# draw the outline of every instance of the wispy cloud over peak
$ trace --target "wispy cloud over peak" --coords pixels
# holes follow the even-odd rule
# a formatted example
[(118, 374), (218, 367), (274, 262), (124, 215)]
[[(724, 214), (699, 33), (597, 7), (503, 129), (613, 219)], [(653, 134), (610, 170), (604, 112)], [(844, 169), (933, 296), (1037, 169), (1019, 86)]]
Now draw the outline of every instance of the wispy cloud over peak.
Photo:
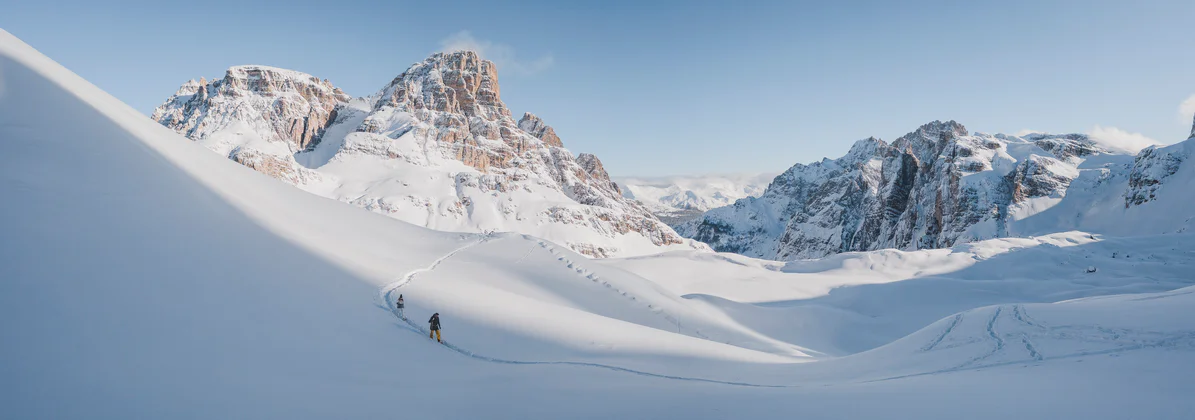
[(465, 30), (453, 34), (440, 41), (441, 49), (446, 52), (465, 51), (473, 51), (483, 58), (493, 61), (499, 69), (519, 75), (529, 75), (539, 73), (551, 67), (554, 63), (554, 58), (549, 53), (533, 60), (527, 61), (517, 57), (514, 48), (508, 45), (474, 37), (471, 32)]
[(1114, 127), (1104, 127), (1097, 125), (1086, 133), (1093, 141), (1109, 150), (1132, 153), (1136, 153), (1145, 148), (1150, 146), (1164, 144), (1139, 133), (1133, 133)]

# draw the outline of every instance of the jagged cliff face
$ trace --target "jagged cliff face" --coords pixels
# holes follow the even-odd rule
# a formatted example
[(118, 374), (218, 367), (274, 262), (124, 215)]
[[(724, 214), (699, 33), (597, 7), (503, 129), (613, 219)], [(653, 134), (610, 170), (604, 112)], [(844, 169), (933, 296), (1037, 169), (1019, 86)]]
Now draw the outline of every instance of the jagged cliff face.
[(624, 198), (595, 155), (569, 153), (551, 126), (529, 112), (516, 121), (500, 97), (496, 66), (472, 52), (438, 53), (406, 70), (371, 97), (351, 99), (326, 82), (295, 72), (265, 71), (254, 77), (243, 67), (232, 68), (224, 80), (210, 84), (190, 82), (155, 112), (153, 119), (248, 166), (308, 190), (427, 227), (456, 231), (512, 231), (540, 236), (594, 257), (635, 255), (671, 249), (705, 249), (704, 245), (681, 237), (635, 201)]
[(310, 148), (318, 142), (324, 130), (336, 118), (336, 109), (351, 98), (328, 82), (303, 73), (264, 66), (238, 66), (228, 69), (223, 78), (208, 82), (204, 79), (188, 81), (152, 115), (153, 119), (193, 139), (204, 139), (232, 124), (233, 120), (245, 122), (266, 139), (284, 142), (296, 151)]
[(1174, 177), (1190, 159), (1195, 140), (1195, 125), (1187, 141), (1173, 146), (1159, 148), (1151, 147), (1142, 151), (1135, 157), (1128, 175), (1128, 188), (1124, 195), (1124, 204), (1126, 208), (1137, 206), (1156, 200), (1164, 188), (1171, 184), (1180, 184), (1169, 188), (1195, 188), (1195, 185), (1183, 185), (1179, 182), (1166, 182)]
[(798, 164), (774, 179), (762, 197), (740, 200), (731, 206), (715, 209), (679, 228), (680, 233), (708, 243), (717, 250), (740, 253), (757, 257), (785, 260), (820, 257), (841, 252), (888, 248), (913, 249), (949, 247), (957, 243), (1018, 234), (1014, 224), (1065, 198), (1070, 183), (1079, 175), (1078, 166), (1090, 155), (1109, 153), (1082, 134), (1015, 136), (971, 134), (960, 123), (935, 121), (890, 143), (871, 138), (857, 142), (845, 157), (806, 165)]

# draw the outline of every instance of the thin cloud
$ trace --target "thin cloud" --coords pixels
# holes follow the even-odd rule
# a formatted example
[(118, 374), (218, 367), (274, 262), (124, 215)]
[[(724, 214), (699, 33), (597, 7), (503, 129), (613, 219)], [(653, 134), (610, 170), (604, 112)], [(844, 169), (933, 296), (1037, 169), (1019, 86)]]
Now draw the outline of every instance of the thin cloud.
[(1032, 134), (1043, 133), (1042, 131), (1038, 130), (1027, 129), (1023, 129), (1018, 131), (1013, 135), (1020, 137), (1026, 136)]
[(1181, 103), (1178, 110), (1181, 121), (1185, 124), (1191, 124), (1195, 115), (1195, 94), (1192, 94)]
[(1097, 125), (1086, 133), (1095, 143), (1109, 150), (1134, 154), (1147, 147), (1155, 145), (1161, 145), (1162, 143), (1138, 133), (1133, 133), (1114, 127), (1104, 127)]
[(441, 50), (446, 52), (465, 51), (473, 51), (483, 58), (493, 61), (499, 69), (521, 75), (532, 75), (548, 69), (554, 64), (554, 58), (549, 53), (531, 61), (527, 61), (517, 58), (513, 47), (487, 40), (477, 39), (468, 31), (461, 31), (451, 35), (440, 42)]

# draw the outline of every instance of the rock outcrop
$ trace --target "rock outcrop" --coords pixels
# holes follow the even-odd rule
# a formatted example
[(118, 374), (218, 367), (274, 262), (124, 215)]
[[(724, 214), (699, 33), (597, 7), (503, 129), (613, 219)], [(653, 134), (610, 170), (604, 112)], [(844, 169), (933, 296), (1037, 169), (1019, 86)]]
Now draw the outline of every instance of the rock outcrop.
[(518, 127), (522, 130), (538, 138), (550, 146), (563, 147), (562, 143), (552, 127), (548, 126), (536, 115), (529, 113), (525, 113), (518, 123)]
[(553, 128), (529, 112), (517, 122), (501, 99), (496, 65), (469, 51), (436, 54), (410, 67), (372, 96), (352, 100), (330, 84), (301, 73), (262, 67), (233, 67), (223, 80), (209, 84), (189, 82), (154, 113), (154, 120), (259, 171), (315, 192), (404, 220), (437, 229), (460, 231), (511, 231), (541, 236), (593, 257), (634, 255), (670, 249), (709, 249), (702, 244), (681, 237), (634, 200), (624, 198), (595, 155), (583, 154), (575, 157), (564, 146)]
[(1078, 176), (1078, 165), (1092, 154), (1109, 153), (1082, 134), (1017, 136), (972, 134), (955, 121), (934, 121), (890, 143), (874, 138), (857, 141), (844, 158), (794, 166), (773, 180), (762, 197), (742, 199), (731, 206), (711, 210), (701, 218), (678, 227), (681, 234), (708, 243), (716, 250), (740, 253), (756, 257), (785, 260), (820, 257), (841, 252), (892, 248), (905, 249), (944, 248), (959, 243), (1017, 234), (1011, 224), (1037, 212), (1065, 196), (1070, 182)]
[(296, 151), (308, 149), (317, 144), (326, 127), (336, 118), (336, 109), (351, 98), (328, 82), (303, 73), (264, 66), (236, 66), (227, 70), (223, 78), (208, 82), (204, 79), (188, 81), (152, 115), (153, 119), (193, 139), (203, 139), (228, 126), (232, 120), (250, 122), (256, 133), (269, 140), (281, 140)]
[(1190, 158), (1190, 153), (1185, 147), (1150, 147), (1145, 149), (1135, 157), (1128, 178), (1129, 188), (1124, 195), (1124, 207), (1138, 206), (1156, 199), (1160, 189), (1164, 186), (1166, 179), (1176, 174), (1184, 163)]

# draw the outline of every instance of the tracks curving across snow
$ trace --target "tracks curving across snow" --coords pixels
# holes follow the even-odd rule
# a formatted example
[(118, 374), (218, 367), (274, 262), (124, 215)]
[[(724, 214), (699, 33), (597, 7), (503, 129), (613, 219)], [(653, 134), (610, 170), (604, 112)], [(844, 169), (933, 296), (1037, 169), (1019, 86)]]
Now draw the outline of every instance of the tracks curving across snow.
[[(556, 365), (598, 368), (643, 376), (674, 380), (709, 383), (747, 387), (766, 388), (799, 388), (801, 385), (781, 385), (759, 384), (692, 377), (679, 376), (654, 373), (610, 365), (584, 362), (556, 361), (523, 361), (503, 359), (481, 355), (453, 344), (445, 339), (441, 344), (445, 347), (459, 354), (475, 359), (493, 363), (520, 365)], [(430, 332), (425, 328), (416, 324), (408, 319), (400, 318), (408, 329), (423, 336)]]
[(950, 335), (963, 319), (963, 314), (959, 313), (954, 316), (951, 322), (943, 332), (934, 340), (928, 343), (920, 349), (923, 352), (930, 351), (942, 343), (945, 338)]
[(988, 321), (986, 325), (986, 333), (993, 343), (993, 349), (985, 354), (976, 358), (970, 360), (959, 367), (966, 367), (982, 361), (995, 355), (1004, 349), (1005, 345), (1005, 341), (999, 333), (995, 330), (996, 324), (1000, 317), (1003, 311), (1004, 307), (997, 307), (992, 317)]
[[(1110, 328), (1098, 326), (1078, 325), (1051, 326), (1036, 321), (1027, 312), (1023, 305), (995, 306), (992, 316), (985, 322), (984, 340), (961, 340), (966, 344), (989, 342), (993, 347), (986, 352), (954, 367), (925, 372), (890, 377), (867, 382), (883, 381), (928, 375), (1071, 358), (1111, 354), (1144, 349), (1162, 349), (1195, 350), (1195, 331), (1164, 332)], [(1047, 356), (1039, 348), (1034, 339), (1061, 341), (1076, 341), (1109, 346), (1111, 348), (1084, 350)], [(947, 347), (941, 345), (950, 335), (955, 333), (959, 324), (964, 317), (960, 312), (944, 331), (921, 348), (922, 353)], [(1008, 358), (1004, 353), (1008, 338), (1018, 339), (1023, 345), (1025, 356)], [(1002, 315), (1015, 320), (1028, 329), (1019, 331), (1000, 332), (997, 328)], [(1006, 360), (994, 362), (982, 363), (999, 355), (1005, 356)]]
[[(965, 345), (988, 342), (992, 348), (954, 367), (864, 381), (873, 382), (936, 374), (1095, 355), (1112, 354), (1134, 350), (1157, 348), (1187, 350), (1195, 350), (1195, 331), (1164, 332), (1118, 329), (1096, 326), (1074, 325), (1052, 326), (1037, 322), (1026, 311), (1023, 304), (991, 307), (991, 316), (983, 323), (982, 339), (964, 335), (962, 340), (950, 337), (960, 334), (959, 328), (973, 311), (956, 314), (941, 332), (919, 349), (921, 353), (938, 351)], [(502, 359), (479, 354), (446, 341), (443, 346), (461, 355), (486, 362), (517, 365), (557, 365), (596, 368), (656, 378), (737, 386), (767, 388), (798, 388), (804, 385), (763, 384), (661, 374), (597, 363), (562, 361), (526, 361)], [(398, 315), (395, 306), (394, 291), (410, 283), (420, 274), (431, 271), (454, 255), (490, 240), (493, 236), (487, 235), (475, 241), (454, 250), (433, 261), (426, 267), (410, 271), (397, 280), (382, 287), (378, 293), (388, 309), (401, 321), (406, 329), (423, 335), (428, 333), (428, 329)], [(540, 241), (538, 245), (549, 251), (561, 262), (581, 276), (633, 301), (642, 301), (602, 279), (595, 273), (579, 266), (547, 243)], [(1086, 350), (1046, 356), (1033, 339), (1076, 341), (1101, 344), (1111, 348)], [(1023, 356), (1008, 355), (1009, 340), (1019, 340), (1023, 346), (1010, 346), (1024, 349)], [(671, 322), (676, 322), (674, 318), (649, 303), (648, 308)], [(1021, 326), (1014, 331), (1000, 331), (997, 327), (1008, 328)], [(707, 338), (698, 331), (692, 330), (700, 337)]]
[[(614, 292), (632, 301), (639, 302), (643, 301), (626, 291), (622, 290), (606, 281), (601, 279), (596, 273), (582, 267), (577, 263), (569, 259), (552, 246), (546, 242), (541, 240), (537, 244), (546, 250), (554, 256), (568, 268), (575, 271), (578, 275), (595, 283), (597, 283)], [(672, 324), (676, 325), (679, 333), (683, 330), (679, 319), (663, 311), (663, 309), (650, 304), (646, 304), (647, 308), (652, 312), (660, 316)], [(711, 338), (695, 328), (689, 328), (693, 335), (703, 339), (710, 340)]]
[[(670, 375), (654, 373), (605, 364), (582, 362), (556, 361), (522, 361), (502, 359), (481, 355), (453, 344), (445, 339), (441, 345), (459, 354), (475, 359), (493, 363), (520, 365), (558, 365), (597, 368), (644, 376), (664, 379), (738, 386), (764, 388), (789, 388), (802, 387), (799, 385), (776, 385), (762, 384)], [(405, 274), (398, 280), (382, 287), (379, 292), (380, 297), (385, 301), (385, 306), (397, 318), (404, 323), (407, 329), (422, 335), (429, 333), (428, 329), (417, 324), (406, 318), (398, 316), (395, 301), (392, 297), (394, 291), (410, 283), (418, 274), (431, 271), (455, 254), (488, 241), (493, 237), (487, 235), (480, 240), (458, 248), (446, 254), (435, 260), (426, 267), (414, 270)], [(540, 246), (551, 251), (556, 251), (543, 242), (539, 242)], [(596, 281), (598, 277), (590, 272), (586, 277)], [(579, 269), (577, 273), (585, 273)], [(568, 262), (571, 268), (573, 263)]]
[(398, 280), (382, 287), (379, 292), (379, 297), (384, 300), (386, 305), (392, 312), (396, 311), (395, 300), (390, 298), (393, 291), (411, 282), (418, 274), (431, 271), (442, 263), (456, 254), (467, 249), (485, 243), (493, 238), (487, 234), (479, 240), (460, 247), (436, 259), (426, 267), (414, 270), (407, 273)]

